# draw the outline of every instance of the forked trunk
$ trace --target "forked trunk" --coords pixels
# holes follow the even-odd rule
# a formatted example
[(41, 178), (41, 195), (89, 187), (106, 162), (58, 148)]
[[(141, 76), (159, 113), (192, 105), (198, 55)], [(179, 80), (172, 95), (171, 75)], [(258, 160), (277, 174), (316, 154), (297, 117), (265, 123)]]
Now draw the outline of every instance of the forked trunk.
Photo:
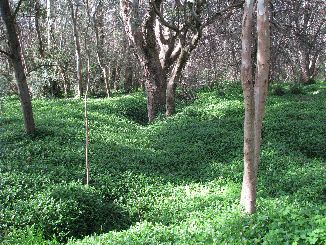
[(257, 36), (258, 40), (257, 47), (257, 71), (255, 84), (253, 80), (252, 67), (253, 63), (252, 56), (252, 48), (253, 0), (247, 0), (245, 4), (242, 31), (242, 56), (241, 75), (244, 97), (245, 116), (244, 125), (244, 171), (242, 188), (240, 201), (247, 213), (251, 214), (256, 211), (256, 195), (257, 175), (260, 158), (261, 135), (262, 123), (265, 107), (267, 91), (270, 61), (270, 42), (268, 0), (258, 0), (257, 5)]

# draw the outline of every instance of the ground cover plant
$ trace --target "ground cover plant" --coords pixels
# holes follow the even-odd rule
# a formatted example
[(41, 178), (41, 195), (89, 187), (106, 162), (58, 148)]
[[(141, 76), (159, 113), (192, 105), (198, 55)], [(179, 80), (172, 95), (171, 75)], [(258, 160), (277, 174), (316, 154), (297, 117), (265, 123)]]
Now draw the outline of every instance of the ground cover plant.
[(326, 243), (325, 192), (326, 134), (326, 84), (317, 83), (292, 91), (291, 87), (283, 87), (282, 96), (274, 92), (269, 96), (263, 130), (262, 161), (259, 171), (258, 194), (258, 212), (250, 216), (243, 214), (239, 207), (239, 201), (243, 167), (242, 155), (243, 135), (243, 100), (240, 86), (228, 86), (198, 91), (194, 102), (179, 103), (176, 115), (167, 119), (162, 117), (150, 124), (146, 124), (146, 102), (142, 93), (105, 99), (89, 99), (90, 154), (90, 187), (83, 186), (84, 170), (84, 141), (83, 102), (77, 99), (33, 100), (34, 112), (38, 130), (33, 136), (26, 136), (23, 131), (18, 98), (8, 96), (2, 101), (0, 123), (0, 240), (4, 244), (56, 244), (60, 243), (79, 244), (277, 244), (322, 244)]

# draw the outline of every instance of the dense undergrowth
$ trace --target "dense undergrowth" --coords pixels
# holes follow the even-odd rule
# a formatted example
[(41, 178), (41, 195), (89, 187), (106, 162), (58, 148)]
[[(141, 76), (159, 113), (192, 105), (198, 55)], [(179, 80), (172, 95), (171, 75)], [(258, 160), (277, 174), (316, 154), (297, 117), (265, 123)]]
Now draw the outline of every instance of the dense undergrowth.
[(285, 88), (280, 97), (273, 92), (269, 95), (266, 116), (264, 121), (262, 155), (258, 186), (258, 212), (251, 216), (244, 215), (239, 208), (239, 199), (242, 176), (243, 107), (240, 87), (228, 87), (198, 92), (196, 101), (189, 103), (179, 103), (177, 114), (169, 119), (162, 118), (151, 124), (146, 124), (146, 101), (140, 93), (108, 99), (90, 99), (89, 104), (90, 146), (89, 154), (91, 183), (89, 187), (83, 186), (84, 168), (84, 130), (82, 101), (73, 99), (47, 100), (33, 100), (38, 132), (32, 136), (24, 136), (19, 103), (16, 97), (5, 98), (1, 108), (0, 129), (0, 241), (4, 244), (54, 244), (65, 242), (72, 244), (252, 244), (322, 244), (326, 243), (325, 192), (326, 132), (326, 89), (324, 83), (303, 87), (296, 94)]

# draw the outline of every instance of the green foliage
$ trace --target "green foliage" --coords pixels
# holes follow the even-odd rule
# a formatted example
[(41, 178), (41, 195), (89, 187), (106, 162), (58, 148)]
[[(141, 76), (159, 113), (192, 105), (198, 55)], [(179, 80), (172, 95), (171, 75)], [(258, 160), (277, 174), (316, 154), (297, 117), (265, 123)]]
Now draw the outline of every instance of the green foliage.
[(12, 211), (8, 215), (15, 219), (15, 227), (23, 227), (27, 224), (35, 224), (35, 227), (42, 231), (46, 237), (55, 235), (59, 240), (63, 240), (68, 237), (78, 237), (90, 234), (104, 230), (109, 230), (113, 227), (117, 229), (126, 224), (119, 224), (119, 221), (124, 221), (121, 212), (107, 197), (103, 198), (101, 192), (91, 187), (84, 186), (73, 183), (58, 185), (32, 196), (29, 200), (17, 201)]
[(298, 84), (292, 84), (289, 88), (290, 93), (295, 95), (299, 94), (303, 94), (304, 93), (302, 85)]
[(51, 240), (45, 240), (42, 230), (38, 229), (38, 230), (33, 226), (27, 226), (23, 229), (19, 230), (13, 229), (15, 230), (11, 231), (10, 233), (2, 242), (2, 244), (28, 245), (55, 245), (59, 244), (59, 243), (54, 236)]
[(141, 93), (107, 99), (89, 99), (89, 109), (90, 149), (89, 154), (91, 183), (89, 187), (82, 186), (84, 175), (84, 142), (83, 101), (75, 99), (33, 101), (38, 131), (34, 136), (24, 136), (18, 97), (5, 97), (0, 121), (0, 241), (12, 244), (55, 244), (69, 239), (69, 244), (299, 244), (322, 244), (326, 242), (325, 195), (326, 128), (325, 119), (325, 85), (317, 83), (303, 87), (303, 93), (295, 94), (288, 92), (281, 97), (272, 95), (268, 98), (263, 130), (262, 156), (258, 184), (258, 212), (251, 216), (244, 215), (239, 208), (239, 200), (243, 169), (242, 156), (243, 132), (243, 103), (240, 85), (232, 85), (214, 89), (197, 91), (197, 99), (191, 103), (178, 104), (176, 116), (168, 118), (161, 118), (150, 124), (146, 124), (146, 101)]
[(286, 91), (282, 85), (278, 84), (274, 86), (272, 86), (272, 95), (281, 96), (285, 95), (286, 93)]

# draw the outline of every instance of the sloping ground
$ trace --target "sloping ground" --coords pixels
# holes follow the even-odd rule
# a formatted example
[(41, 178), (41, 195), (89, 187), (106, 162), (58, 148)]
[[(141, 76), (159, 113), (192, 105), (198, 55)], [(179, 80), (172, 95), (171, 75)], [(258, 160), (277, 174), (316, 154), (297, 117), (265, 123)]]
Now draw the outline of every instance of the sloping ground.
[(258, 213), (249, 217), (242, 214), (239, 208), (239, 199), (242, 176), (243, 107), (239, 88), (200, 92), (196, 101), (186, 104), (179, 103), (178, 114), (168, 119), (160, 119), (146, 126), (146, 104), (144, 98), (139, 94), (109, 99), (91, 99), (89, 107), (90, 135), (90, 167), (91, 183), (90, 187), (83, 186), (84, 162), (84, 142), (83, 103), (78, 100), (34, 100), (36, 120), (39, 130), (33, 137), (24, 136), (20, 118), (19, 104), (16, 98), (6, 98), (0, 120), (0, 231), (2, 242), (14, 244), (41, 244), (46, 238), (48, 243), (64, 242), (70, 239), (68, 244), (163, 244), (236, 244), (275, 243), (322, 244), (326, 241), (325, 194), (326, 130), (326, 91), (322, 84), (304, 87), (304, 93), (269, 97), (263, 132), (262, 161), (259, 174), (258, 201)]

